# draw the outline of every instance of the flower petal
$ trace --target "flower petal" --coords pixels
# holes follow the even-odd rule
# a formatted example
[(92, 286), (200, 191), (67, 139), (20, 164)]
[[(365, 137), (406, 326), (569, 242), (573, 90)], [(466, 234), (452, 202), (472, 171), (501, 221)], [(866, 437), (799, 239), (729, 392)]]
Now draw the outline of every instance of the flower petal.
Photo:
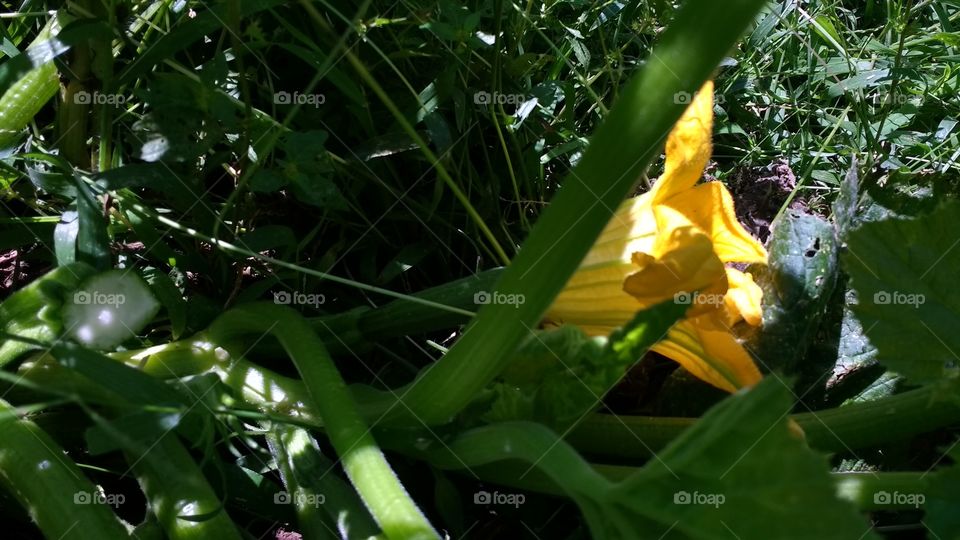
[(651, 206), (652, 198), (648, 192), (640, 196), (628, 199), (620, 205), (580, 265), (580, 269), (607, 264), (613, 261), (630, 262), (632, 253), (638, 251), (646, 252), (652, 249), (658, 226)]
[(623, 281), (635, 268), (631, 262), (623, 262), (587, 269), (578, 270), (556, 298), (544, 317), (549, 322), (555, 324), (574, 323), (591, 336), (605, 336), (632, 319), (644, 307), (637, 299), (623, 292)]
[(762, 376), (750, 356), (729, 331), (721, 324), (714, 323), (712, 314), (678, 322), (670, 331), (665, 339), (654, 346), (653, 350), (677, 362), (698, 378), (716, 387), (732, 393), (743, 387), (755, 384), (761, 380)]
[(689, 293), (698, 291), (722, 294), (726, 291), (726, 275), (724, 265), (715, 254), (713, 244), (707, 235), (678, 212), (668, 207), (660, 206), (654, 208), (658, 233), (651, 253), (637, 252), (633, 253), (633, 262), (639, 269), (625, 278), (622, 289), (638, 300), (644, 308), (674, 297), (678, 293)]
[(711, 139), (713, 123), (713, 81), (707, 81), (693, 99), (668, 136), (665, 149), (665, 163), (664, 172), (652, 190), (655, 203), (665, 200), (676, 194), (692, 187), (700, 179), (712, 153)]
[(762, 303), (763, 291), (754, 281), (752, 275), (733, 268), (727, 268), (726, 270), (729, 287), (724, 299), (725, 309), (727, 313), (727, 324), (731, 326), (742, 319), (752, 326), (759, 326), (762, 322)]
[(662, 203), (680, 212), (689, 220), (708, 234), (712, 239), (716, 253), (723, 262), (766, 263), (767, 254), (762, 244), (748, 233), (738, 221), (734, 209), (733, 199), (726, 187), (720, 182), (709, 182), (677, 194)]

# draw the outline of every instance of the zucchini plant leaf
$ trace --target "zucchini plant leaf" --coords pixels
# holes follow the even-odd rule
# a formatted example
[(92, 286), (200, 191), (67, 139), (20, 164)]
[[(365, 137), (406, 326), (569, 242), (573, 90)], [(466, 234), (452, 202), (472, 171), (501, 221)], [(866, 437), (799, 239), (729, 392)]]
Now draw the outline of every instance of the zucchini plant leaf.
[(957, 372), (957, 353), (960, 349), (960, 338), (956, 331), (960, 324), (960, 296), (955, 283), (955, 270), (960, 264), (960, 240), (955, 226), (960, 218), (960, 201), (950, 201), (932, 212), (917, 219), (890, 219), (866, 224), (851, 232), (847, 239), (848, 251), (844, 254), (843, 261), (858, 299), (853, 310), (865, 329), (868, 337), (878, 351), (878, 360), (887, 367), (905, 376), (913, 383), (929, 383)]
[(764, 367), (799, 376), (798, 386), (806, 386), (809, 379), (818, 380), (828, 366), (811, 366), (803, 362), (823, 315), (827, 309), (837, 280), (838, 266), (838, 249), (834, 226), (820, 217), (795, 211), (791, 211), (774, 224), (769, 251), (769, 263), (767, 267), (756, 268), (756, 279), (764, 292), (762, 329), (755, 330), (748, 338), (748, 347)]
[(835, 539), (876, 538), (852, 505), (837, 498), (826, 459), (809, 450), (788, 425), (787, 415), (792, 405), (790, 394), (779, 379), (767, 378), (751, 390), (734, 394), (716, 406), (642, 469), (614, 487), (608, 498), (612, 506), (647, 519), (631, 521), (648, 538), (679, 538), (712, 539), (723, 537), (757, 539), (797, 537)]

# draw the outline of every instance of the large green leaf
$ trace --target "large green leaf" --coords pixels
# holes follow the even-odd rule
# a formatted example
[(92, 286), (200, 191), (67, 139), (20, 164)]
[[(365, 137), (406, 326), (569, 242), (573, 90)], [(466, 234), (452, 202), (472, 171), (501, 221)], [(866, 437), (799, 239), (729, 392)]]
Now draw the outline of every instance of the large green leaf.
[(825, 366), (808, 366), (803, 361), (827, 307), (837, 280), (837, 245), (834, 226), (818, 216), (792, 211), (775, 223), (771, 242), (768, 267), (757, 270), (757, 281), (764, 291), (763, 326), (750, 336), (748, 347), (754, 354), (763, 368), (771, 371), (780, 370), (792, 375), (799, 375), (803, 386), (810, 379), (817, 379)]
[(960, 291), (956, 286), (956, 270), (960, 265), (960, 236), (956, 227), (960, 219), (960, 202), (950, 201), (929, 214), (916, 219), (890, 219), (866, 224), (853, 231), (847, 239), (848, 250), (842, 258), (859, 301), (853, 310), (863, 325), (870, 340), (878, 350), (878, 359), (889, 368), (902, 374), (915, 383), (931, 382), (950, 374), (955, 376), (960, 348)]
[(853, 506), (837, 500), (826, 459), (813, 453), (789, 428), (786, 415), (793, 402), (780, 380), (768, 378), (749, 392), (735, 394), (710, 411), (692, 428), (679, 437), (644, 468), (617, 486), (613, 501), (649, 518), (649, 522), (636, 524), (647, 529), (649, 538), (816, 538), (829, 539), (872, 538), (867, 522), (859, 517)]

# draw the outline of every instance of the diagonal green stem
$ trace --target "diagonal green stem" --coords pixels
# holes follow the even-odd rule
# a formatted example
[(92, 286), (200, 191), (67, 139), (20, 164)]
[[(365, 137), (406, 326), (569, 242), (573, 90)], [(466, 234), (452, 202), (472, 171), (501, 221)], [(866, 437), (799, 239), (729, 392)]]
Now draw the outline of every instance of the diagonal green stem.
[(287, 352), (300, 374), (315, 409), (323, 420), (328, 435), (343, 463), (345, 471), (386, 536), (393, 539), (431, 539), (439, 537), (407, 493), (382, 454), (347, 390), (346, 385), (330, 358), (322, 341), (297, 312), (287, 307), (273, 304), (247, 304), (225, 313), (212, 324), (207, 333), (216, 342), (225, 342), (237, 334), (256, 333), (261, 335), (272, 334)]

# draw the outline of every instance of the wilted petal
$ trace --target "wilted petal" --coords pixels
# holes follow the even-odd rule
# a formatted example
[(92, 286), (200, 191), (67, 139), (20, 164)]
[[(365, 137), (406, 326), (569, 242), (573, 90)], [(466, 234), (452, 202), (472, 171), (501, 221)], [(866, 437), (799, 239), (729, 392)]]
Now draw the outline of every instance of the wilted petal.
[(655, 204), (667, 199), (694, 186), (701, 177), (711, 155), (712, 149), (711, 139), (713, 123), (713, 81), (707, 81), (693, 99), (691, 103), (671, 131), (666, 142), (664, 173), (655, 184), (652, 191)]
[(713, 242), (715, 251), (723, 262), (765, 263), (768, 256), (762, 244), (748, 233), (737, 219), (732, 197), (724, 185), (719, 182), (709, 182), (677, 194), (662, 203), (682, 213), (686, 218), (709, 234)]

